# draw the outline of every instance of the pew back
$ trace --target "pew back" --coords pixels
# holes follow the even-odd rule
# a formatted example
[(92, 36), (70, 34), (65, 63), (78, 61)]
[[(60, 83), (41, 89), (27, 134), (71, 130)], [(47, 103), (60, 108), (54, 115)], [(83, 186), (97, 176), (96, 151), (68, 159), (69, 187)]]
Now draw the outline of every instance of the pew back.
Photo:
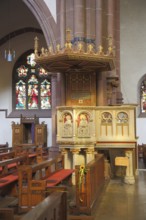
[(18, 171), (19, 179), (19, 208), (22, 209), (28, 210), (33, 206), (37, 204), (43, 200), (46, 196), (48, 186), (49, 187), (53, 187), (57, 185), (62, 181), (65, 179), (70, 178), (72, 173), (75, 170), (64, 170), (64, 157), (63, 155), (59, 155), (54, 159), (46, 161), (44, 161), (38, 164), (30, 165), (26, 165), (19, 167)]
[(33, 209), (26, 214), (22, 219), (23, 220), (33, 219), (38, 220), (46, 219), (49, 220), (56, 219), (63, 220), (67, 220), (67, 197), (66, 192), (62, 192), (63, 191), (65, 191), (64, 189), (59, 192), (54, 192), (47, 197), (39, 204)]

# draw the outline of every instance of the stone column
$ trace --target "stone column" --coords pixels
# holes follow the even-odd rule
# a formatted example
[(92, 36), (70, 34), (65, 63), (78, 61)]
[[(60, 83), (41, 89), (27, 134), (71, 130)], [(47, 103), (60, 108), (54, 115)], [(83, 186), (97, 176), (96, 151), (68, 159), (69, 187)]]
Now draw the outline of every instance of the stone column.
[(102, 27), (103, 23), (102, 18), (102, 4), (103, 0), (96, 0), (96, 46), (99, 47), (97, 46), (102, 45)]
[(91, 40), (95, 39), (95, 23), (96, 19), (95, 14), (95, 1), (87, 0), (86, 1), (86, 39), (87, 41), (85, 42), (90, 43), (94, 42)]
[[(115, 47), (116, 57), (115, 61), (116, 69), (116, 74), (117, 74), (120, 80), (120, 4), (119, 0), (116, 0), (115, 3)], [(117, 104), (121, 104), (123, 103), (123, 99), (121, 91), (121, 84), (119, 84), (119, 86), (117, 90), (116, 99), (117, 99), (116, 102)]]
[[(70, 149), (70, 151), (71, 151), (73, 155), (73, 159), (72, 159), (73, 161), (72, 166), (73, 164), (73, 169), (75, 169), (75, 165), (79, 165), (79, 162), (78, 155), (80, 151), (80, 149)], [(72, 176), (72, 182), (74, 186), (75, 184), (75, 173), (73, 173)]]
[(58, 73), (56, 74), (52, 74), (51, 80), (52, 96), (52, 112), (51, 110), (52, 114), (52, 146), (55, 147), (56, 147), (57, 143), (56, 145), (56, 136), (57, 132), (56, 121), (57, 120), (56, 115), (57, 111), (56, 113), (56, 107), (61, 105), (65, 105), (65, 93), (64, 78), (63, 73)]
[(65, 31), (66, 27), (65, 12), (65, 0), (58, 1), (60, 2), (60, 20), (59, 18), (60, 24), (60, 39), (61, 49), (65, 44), (65, 35), (66, 29)]
[(61, 148), (60, 150), (62, 155), (64, 155), (64, 167), (65, 169), (69, 169), (70, 167), (68, 165), (68, 150), (64, 148)]
[(57, 74), (53, 74), (51, 78), (51, 82), (52, 94), (52, 146), (55, 147), (56, 147), (56, 132), (57, 134), (56, 125), (56, 114), (57, 98)]
[(126, 169), (126, 174), (124, 180), (125, 183), (130, 184), (134, 184), (135, 183), (135, 179), (133, 173), (133, 156), (132, 151), (128, 150), (125, 152), (125, 156), (128, 157), (129, 161), (129, 164)]
[(74, 36), (76, 37), (80, 37), (78, 38), (86, 37), (84, 36), (85, 28), (85, 9), (84, 4), (85, 6), (84, 2), (86, 1), (82, 0), (74, 0)]
[(89, 148), (85, 149), (86, 155), (86, 164), (87, 164), (95, 158), (94, 154), (95, 152), (94, 147), (90, 146), (92, 147), (87, 147)]
[(112, 37), (114, 40), (114, 27), (115, 29), (114, 24), (114, 0), (108, 0), (107, 3), (108, 1), (107, 8), (107, 37)]

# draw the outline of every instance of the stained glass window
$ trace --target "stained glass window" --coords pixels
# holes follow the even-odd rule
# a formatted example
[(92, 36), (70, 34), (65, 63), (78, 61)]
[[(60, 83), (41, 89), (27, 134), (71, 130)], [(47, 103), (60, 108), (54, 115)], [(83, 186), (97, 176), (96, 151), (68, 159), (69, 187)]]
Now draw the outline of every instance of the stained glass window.
[(21, 80), (19, 80), (17, 84), (16, 82), (16, 91), (15, 89), (16, 95), (16, 109), (26, 109), (26, 83)]
[(18, 60), (18, 61), (15, 67), (14, 83), (15, 99), (15, 107), (14, 105), (15, 110), (44, 110), (51, 109), (51, 80), (48, 72), (44, 69), (35, 63), (34, 59), (34, 55), (32, 52), (31, 54), (27, 54), (23, 59)]
[(146, 111), (146, 80), (143, 80), (141, 84), (141, 113), (145, 113)]

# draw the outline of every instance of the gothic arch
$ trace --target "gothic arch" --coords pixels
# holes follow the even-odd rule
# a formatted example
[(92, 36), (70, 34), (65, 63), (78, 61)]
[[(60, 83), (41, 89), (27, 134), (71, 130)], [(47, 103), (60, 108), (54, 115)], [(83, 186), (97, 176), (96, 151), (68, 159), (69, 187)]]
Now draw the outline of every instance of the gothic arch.
[(57, 36), (56, 38), (57, 28), (57, 24), (55, 22), (49, 9), (46, 5), (44, 1), (32, 0), (22, 0), (27, 6), (33, 14), (37, 20), (40, 25), (40, 26), (42, 29), (45, 39), (47, 43), (47, 45), (51, 44), (55, 49), (56, 46), (56, 42)]

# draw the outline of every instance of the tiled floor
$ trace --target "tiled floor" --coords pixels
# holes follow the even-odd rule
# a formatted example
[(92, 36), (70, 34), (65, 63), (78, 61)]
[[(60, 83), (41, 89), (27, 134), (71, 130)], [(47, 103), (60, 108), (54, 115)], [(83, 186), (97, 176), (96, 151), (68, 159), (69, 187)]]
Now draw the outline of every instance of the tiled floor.
[(95, 220), (146, 220), (146, 171), (139, 171), (139, 175), (136, 177), (136, 181), (134, 185), (128, 185), (124, 183), (121, 179), (113, 180), (111, 180), (106, 189), (96, 209), (95, 218)]

